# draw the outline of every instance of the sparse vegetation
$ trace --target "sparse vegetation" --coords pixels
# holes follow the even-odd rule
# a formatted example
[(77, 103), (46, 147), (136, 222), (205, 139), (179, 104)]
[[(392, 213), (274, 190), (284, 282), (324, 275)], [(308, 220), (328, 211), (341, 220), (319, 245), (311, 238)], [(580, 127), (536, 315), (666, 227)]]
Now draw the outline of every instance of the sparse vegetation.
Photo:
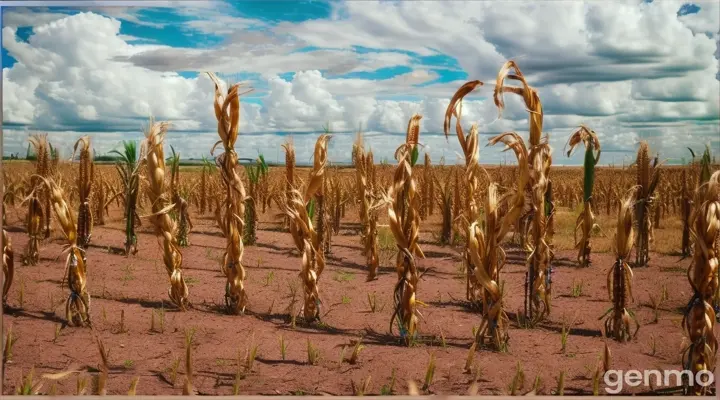
[[(421, 115), (413, 114), (404, 139), (388, 134), (380, 149), (374, 131), (359, 135), (352, 148), (352, 165), (342, 165), (350, 148), (347, 131), (302, 136), (297, 142), (298, 164), (290, 135), (285, 144), (285, 167), (277, 168), (239, 135), (242, 84), (224, 86), (216, 77), (213, 103), (219, 140), (210, 159), (192, 161), (186, 148), (165, 158), (164, 147), (176, 141), (168, 123), (150, 123), (144, 143), (124, 142), (109, 165), (92, 148), (106, 143), (84, 135), (75, 144), (74, 156), (62, 158), (43, 134), (29, 137), (36, 162), (14, 161), (3, 164), (3, 361), (7, 394), (137, 394), (140, 376), (144, 393), (224, 394), (387, 395), (410, 394), (503, 394), (526, 395), (603, 394), (602, 373), (642, 361), (659, 370), (675, 365), (694, 371), (715, 368), (717, 343), (714, 333), (720, 299), (718, 263), (720, 227), (720, 173), (708, 150), (689, 165), (663, 167), (661, 180), (658, 157), (651, 161), (647, 144), (639, 144), (637, 163), (621, 168), (598, 165), (601, 136), (613, 146), (613, 133), (596, 133), (584, 125), (570, 134), (569, 151), (585, 144), (584, 167), (552, 166), (552, 150), (544, 133), (540, 93), (547, 89), (530, 87), (514, 62), (502, 66), (492, 98), (502, 112), (504, 92), (518, 94), (526, 107), (530, 133), (483, 131), (489, 123), (462, 124), (479, 116), (472, 95), (484, 96), (480, 80), (463, 84), (445, 106), (444, 134), (457, 133), (457, 161), (447, 148), (429, 150), (435, 139), (419, 140)], [(499, 167), (480, 161), (501, 142), (510, 153)], [(628, 388), (621, 394), (670, 394), (674, 388)], [(715, 395), (714, 391), (686, 381), (685, 394)], [(372, 159), (398, 145), (394, 165)], [(552, 298), (559, 315), (577, 312), (573, 320), (550, 316)], [(16, 268), (13, 244), (21, 247), (24, 267)], [(556, 119), (545, 131), (566, 136)], [(437, 115), (431, 115), (428, 136), (439, 130)], [(96, 321), (90, 321), (90, 289), (94, 295)], [(165, 289), (175, 307), (165, 310)], [(92, 351), (92, 337), (97, 341), (100, 358)], [(517, 88), (504, 84), (510, 79), (522, 83)], [(189, 288), (199, 297), (191, 305)], [(598, 282), (598, 266), (607, 276)]]

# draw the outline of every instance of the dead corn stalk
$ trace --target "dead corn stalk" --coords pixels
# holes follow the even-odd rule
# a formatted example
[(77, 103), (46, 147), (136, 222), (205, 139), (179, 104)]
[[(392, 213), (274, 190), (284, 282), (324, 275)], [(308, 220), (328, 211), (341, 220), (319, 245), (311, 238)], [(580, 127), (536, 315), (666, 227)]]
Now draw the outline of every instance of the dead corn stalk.
[(362, 246), (362, 253), (366, 258), (368, 272), (367, 281), (376, 279), (379, 266), (378, 241), (377, 225), (378, 215), (376, 204), (375, 186), (375, 182), (371, 181), (373, 165), (373, 156), (372, 151), (366, 153), (365, 151), (361, 133), (358, 133), (357, 139), (353, 147), (354, 163), (356, 171), (357, 187), (358, 207), (361, 226), (360, 238)]
[(85, 250), (78, 246), (77, 223), (75, 217), (65, 201), (63, 192), (59, 185), (51, 178), (41, 178), (46, 186), (52, 206), (61, 229), (68, 243), (64, 249), (69, 253), (66, 260), (66, 277), (68, 286), (70, 290), (70, 295), (66, 303), (66, 319), (68, 324), (72, 326), (90, 326), (90, 296), (87, 290), (87, 263)]
[(78, 243), (81, 248), (86, 249), (90, 242), (93, 225), (93, 218), (90, 206), (90, 198), (94, 176), (94, 164), (91, 157), (90, 136), (83, 136), (75, 143), (73, 157), (74, 158), (79, 146), (80, 146), (80, 164), (77, 182), (79, 197), (79, 201), (78, 220), (77, 224), (78, 230)]
[[(43, 184), (42, 179), (48, 176), (49, 171), (48, 160), (49, 159), (48, 150), (47, 135), (32, 135), (29, 140), (36, 153), (36, 170), (34, 175), (30, 177), (30, 194), (24, 201), (28, 201), (28, 212), (26, 222), (29, 239), (23, 258), (23, 263), (27, 265), (36, 265), (39, 261), (39, 241), (43, 238), (49, 236), (49, 228), (43, 234), (43, 226), (49, 227), (50, 211), (49, 200), (46, 189)], [(42, 204), (46, 204), (45, 208)]]
[[(696, 192), (693, 212), (690, 219), (692, 223), (691, 233), (694, 240), (693, 259), (687, 274), (689, 282), (693, 290), (693, 295), (689, 302), (684, 315), (683, 322), (690, 344), (683, 356), (684, 368), (693, 372), (692, 377), (701, 377), (700, 371), (714, 371), (717, 352), (717, 339), (714, 333), (716, 315), (713, 305), (718, 288), (718, 269), (720, 253), (720, 171), (715, 171), (707, 183), (701, 185)], [(710, 385), (702, 385), (696, 380), (687, 384), (694, 395), (706, 395)], [(705, 374), (707, 380), (710, 374)]]
[(651, 241), (652, 231), (652, 221), (650, 217), (651, 207), (656, 199), (655, 190), (659, 182), (660, 174), (658, 158), (657, 156), (651, 164), (647, 142), (641, 141), (638, 149), (636, 163), (637, 172), (636, 172), (638, 191), (635, 206), (635, 218), (637, 226), (636, 247), (636, 258), (635, 267), (641, 267), (648, 266), (649, 258), (649, 245)]
[(635, 188), (632, 194), (622, 200), (618, 213), (615, 235), (612, 242), (616, 260), (612, 268), (608, 271), (607, 280), (608, 295), (613, 304), (612, 308), (608, 311), (609, 315), (605, 322), (605, 335), (619, 341), (626, 341), (632, 338), (630, 331), (630, 320), (635, 318), (627, 307), (628, 299), (632, 300), (632, 283), (633, 273), (628, 261), (634, 241), (633, 218), (633, 206), (635, 199)]
[(3, 305), (7, 304), (7, 297), (14, 278), (14, 254), (9, 236), (3, 228), (2, 233), (2, 250), (3, 282), (2, 301)]
[[(291, 220), (290, 229), (291, 235), (298, 250), (302, 255), (302, 269), (300, 275), (303, 284), (304, 302), (302, 310), (306, 321), (312, 321), (320, 318), (320, 309), (321, 303), (319, 293), (318, 281), (325, 266), (325, 256), (323, 250), (325, 229), (327, 225), (319, 224), (316, 230), (313, 220), (314, 213), (321, 213), (321, 193), (327, 161), (327, 146), (331, 135), (323, 134), (318, 137), (315, 147), (313, 167), (303, 195), (298, 189), (292, 189), (286, 211)], [(322, 213), (317, 217), (322, 219)]]
[(221, 268), (226, 277), (225, 302), (227, 311), (232, 314), (243, 313), (247, 303), (247, 295), (244, 285), (246, 274), (242, 261), (244, 251), (243, 236), (245, 220), (245, 202), (247, 197), (244, 185), (240, 175), (240, 167), (237, 154), (234, 149), (239, 130), (240, 110), (239, 88), (241, 84), (235, 84), (228, 88), (227, 94), (223, 96), (220, 90), (220, 83), (213, 74), (208, 74), (215, 84), (215, 96), (214, 105), (215, 115), (218, 121), (218, 134), (221, 140), (214, 146), (222, 145), (225, 151), (215, 159), (226, 189), (226, 196), (220, 208), (216, 210), (219, 225), (226, 240), (226, 247)]
[(163, 261), (170, 279), (169, 298), (178, 308), (185, 311), (189, 305), (188, 299), (189, 291), (183, 277), (182, 264), (182, 256), (175, 237), (177, 228), (169, 213), (175, 206), (169, 197), (165, 177), (165, 160), (163, 147), (165, 136), (169, 127), (169, 122), (155, 122), (151, 120), (149, 126), (145, 132), (146, 139), (143, 143), (145, 158), (147, 165), (148, 186), (147, 195), (152, 208), (152, 213), (149, 218), (154, 226), (156, 235), (163, 253)]
[(398, 248), (396, 260), (396, 269), (398, 280), (394, 290), (394, 310), (389, 327), (392, 333), (392, 324), (397, 320), (400, 335), (409, 345), (416, 336), (419, 313), (415, 305), (420, 302), (416, 298), (417, 287), (419, 278), (416, 262), (416, 257), (425, 258), (418, 242), (419, 232), (419, 217), (420, 197), (417, 192), (417, 188), (413, 173), (413, 159), (416, 159), (421, 115), (415, 114), (409, 120), (405, 143), (398, 147), (395, 153), (395, 157), (398, 162), (391, 185), (385, 199), (389, 204), (388, 210), (389, 224)]
[[(551, 265), (552, 253), (546, 237), (547, 226), (546, 197), (549, 171), (552, 163), (551, 149), (548, 143), (549, 139), (547, 135), (542, 137), (543, 112), (541, 102), (537, 91), (528, 85), (523, 75), (514, 61), (507, 61), (499, 71), (494, 92), (494, 101), (501, 115), (504, 108), (503, 93), (508, 92), (522, 96), (529, 114), (529, 149), (528, 158), (531, 207), (530, 206), (531, 240), (525, 245), (528, 252), (528, 271), (526, 281), (526, 288), (525, 315), (530, 320), (540, 320), (551, 311), (551, 279), (552, 269)], [(522, 87), (505, 86), (505, 78), (521, 82)], [(512, 69), (515, 73), (511, 74)]]

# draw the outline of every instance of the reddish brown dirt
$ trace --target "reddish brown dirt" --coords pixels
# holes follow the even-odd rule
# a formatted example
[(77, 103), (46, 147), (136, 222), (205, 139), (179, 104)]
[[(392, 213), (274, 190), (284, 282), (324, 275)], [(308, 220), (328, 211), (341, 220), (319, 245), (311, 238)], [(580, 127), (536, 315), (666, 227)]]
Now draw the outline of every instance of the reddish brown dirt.
[[(193, 309), (185, 313), (172, 310), (167, 297), (168, 281), (156, 239), (144, 224), (139, 232), (139, 254), (128, 258), (108, 251), (122, 246), (124, 238), (118, 211), (114, 210), (107, 226), (95, 227), (88, 255), (92, 322), (110, 353), (109, 394), (125, 394), (133, 377), (140, 377), (137, 394), (181, 394), (184, 377), (184, 329), (196, 328), (193, 350), (194, 384), (199, 394), (231, 394), (239, 352), (243, 358), (251, 342), (259, 346), (254, 368), (240, 383), (240, 394), (351, 394), (351, 380), (358, 382), (371, 375), (369, 394), (380, 394), (395, 375), (394, 393), (406, 393), (408, 379), (422, 385), (430, 354), (436, 357), (436, 370), (428, 392), (438, 394), (466, 394), (473, 375), (462, 372), (472, 339), (472, 327), (478, 325), (481, 316), (465, 307), (465, 282), (458, 270), (460, 250), (428, 243), (438, 224), (423, 222), (423, 248), (428, 258), (419, 263), (425, 270), (417, 296), (429, 306), (422, 308), (421, 334), (435, 337), (408, 349), (388, 333), (396, 275), (385, 260), (378, 280), (366, 282), (364, 260), (355, 231), (357, 223), (344, 221), (340, 235), (333, 238), (332, 254), (320, 281), (325, 316), (321, 325), (290, 327), (288, 322), (289, 284), (299, 281), (300, 258), (288, 251), (293, 247), (289, 233), (280, 231), (269, 220), (275, 209), (264, 215), (257, 246), (246, 248), (244, 260), (249, 276), (246, 284), (251, 302), (246, 316), (228, 316), (223, 313), (224, 278), (218, 264), (225, 243), (210, 218), (196, 219), (190, 247), (183, 249), (184, 269)], [(536, 376), (540, 376), (540, 393), (551, 394), (561, 371), (565, 371), (565, 394), (591, 394), (592, 376), (606, 340), (601, 336), (602, 321), (597, 320), (608, 308), (605, 273), (612, 264), (611, 254), (593, 254), (594, 266), (585, 270), (573, 267), (574, 251), (559, 251), (553, 277), (553, 311), (548, 320), (533, 329), (518, 328), (513, 314), (522, 307), (524, 272), (520, 252), (510, 250), (509, 263), (502, 272), (506, 293), (506, 309), (513, 319), (509, 352), (497, 353), (484, 349), (475, 352), (475, 361), (481, 370), (479, 389), (481, 394), (507, 394), (518, 363), (525, 372), (524, 392), (529, 391)], [(17, 339), (5, 376), (3, 394), (13, 393), (22, 375), (34, 367), (36, 375), (60, 372), (73, 365), (84, 369), (80, 376), (92, 376), (101, 359), (89, 328), (63, 328), (55, 341), (55, 329), (64, 323), (64, 303), (68, 290), (62, 287), (64, 260), (60, 238), (42, 244), (40, 265), (18, 267), (3, 322), (11, 326)], [(686, 261), (679, 263), (677, 257), (652, 254), (651, 268), (635, 269), (633, 308), (642, 326), (635, 340), (624, 344), (608, 341), (612, 354), (613, 369), (681, 369), (680, 352), (682, 343), (681, 312), (691, 294), (685, 275)], [(11, 239), (19, 259), (27, 240), (17, 214), (11, 211), (8, 221)], [(364, 347), (355, 366), (339, 362), (342, 345), (363, 336)], [(670, 298), (660, 306), (658, 323), (652, 323), (654, 312), (647, 306), (650, 295), (659, 296), (665, 284)], [(150, 331), (151, 314), (163, 304), (167, 308), (163, 333)], [(57, 394), (75, 394), (76, 375), (57, 381)], [(319, 365), (307, 365), (307, 340), (320, 349)], [(572, 323), (565, 354), (561, 350), (561, 321)], [(180, 361), (175, 386), (170, 381), (170, 368), (176, 358)], [(379, 310), (370, 312), (367, 294), (376, 293)], [(286, 359), (282, 361), (279, 342), (281, 335), (288, 344)], [(572, 286), (583, 282), (582, 296), (572, 297)], [(121, 310), (125, 316), (125, 332), (119, 332)], [(43, 390), (48, 391), (54, 382), (46, 381)], [(18, 295), (24, 286), (22, 306)]]

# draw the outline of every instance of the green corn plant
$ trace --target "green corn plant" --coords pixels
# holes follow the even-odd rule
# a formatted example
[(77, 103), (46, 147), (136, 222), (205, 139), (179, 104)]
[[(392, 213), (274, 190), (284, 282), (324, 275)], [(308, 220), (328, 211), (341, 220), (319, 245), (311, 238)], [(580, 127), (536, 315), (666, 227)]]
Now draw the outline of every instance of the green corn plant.
[(601, 151), (599, 139), (593, 130), (581, 125), (579, 129), (572, 133), (568, 143), (570, 148), (567, 152), (568, 158), (579, 143), (583, 143), (586, 149), (583, 167), (584, 178), (583, 189), (583, 211), (578, 217), (576, 223), (575, 232), (581, 231), (581, 236), (574, 246), (579, 250), (577, 259), (581, 267), (587, 267), (591, 265), (590, 256), (591, 252), (590, 237), (592, 230), (596, 225), (595, 221), (595, 217), (592, 210), (592, 194), (595, 177), (595, 167), (599, 161)]
[(140, 219), (137, 212), (138, 199), (140, 188), (140, 169), (142, 165), (142, 161), (138, 159), (139, 154), (136, 141), (124, 141), (122, 151), (117, 150), (113, 150), (109, 153), (119, 156), (119, 160), (115, 166), (123, 186), (123, 191), (121, 196), (124, 201), (125, 235), (125, 242), (124, 244), (126, 256), (137, 253), (137, 236), (135, 230), (136, 226), (140, 226)]

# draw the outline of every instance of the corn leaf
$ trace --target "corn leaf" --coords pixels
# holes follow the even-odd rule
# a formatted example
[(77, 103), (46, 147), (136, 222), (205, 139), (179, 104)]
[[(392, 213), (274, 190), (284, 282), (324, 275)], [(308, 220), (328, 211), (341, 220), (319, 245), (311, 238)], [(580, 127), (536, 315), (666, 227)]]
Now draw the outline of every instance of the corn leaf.
[(315, 206), (316, 205), (315, 198), (313, 198), (308, 202), (307, 207), (307, 211), (308, 215), (311, 220), (314, 218)]
[(411, 166), (415, 166), (417, 161), (419, 157), (419, 151), (417, 147), (414, 147), (412, 151), (411, 158)]

